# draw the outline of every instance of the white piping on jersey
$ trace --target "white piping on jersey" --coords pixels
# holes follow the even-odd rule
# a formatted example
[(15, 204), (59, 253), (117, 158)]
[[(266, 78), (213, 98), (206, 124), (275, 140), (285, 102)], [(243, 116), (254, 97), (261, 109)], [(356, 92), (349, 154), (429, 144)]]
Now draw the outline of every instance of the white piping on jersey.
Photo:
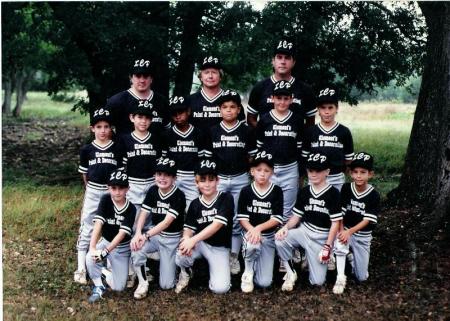
[(245, 175), (248, 177), (248, 173), (249, 172), (245, 171), (237, 174), (228, 175), (224, 174), (218, 174), (219, 179), (224, 180), (232, 179), (240, 176)]
[(101, 184), (90, 181), (88, 181), (87, 184), (87, 186), (96, 190), (105, 191), (109, 190), (107, 184)]
[(292, 111), (288, 110), (288, 114), (282, 119), (279, 119), (274, 113), (272, 109), (270, 112), (269, 111), (271, 117), (276, 121), (281, 124), (286, 122), (293, 114)]
[(92, 141), (92, 145), (101, 150), (105, 150), (112, 146), (115, 143), (112, 140), (104, 146), (101, 146), (94, 141)]
[(213, 103), (216, 99), (217, 101), (217, 98), (221, 96), (223, 92), (223, 89), (220, 89), (220, 90), (214, 97), (210, 98), (208, 96), (204, 91), (202, 87), (201, 89), (201, 94), (206, 101), (210, 103)]
[(164, 195), (158, 187), (158, 191), (159, 197), (163, 200), (164, 200), (168, 198), (176, 191), (177, 187), (176, 185), (173, 185), (171, 190), (167, 193), (165, 194)]
[(294, 162), (286, 164), (274, 164), (274, 171), (286, 170), (292, 168), (292, 167), (296, 167), (298, 163), (296, 162), (298, 161), (294, 161)]
[[(293, 84), (295, 81), (295, 77), (291, 76), (291, 78), (287, 81), (291, 84)], [(270, 77), (272, 82), (275, 83), (280, 80), (276, 80), (274, 75), (273, 75)]]
[(193, 127), (190, 123), (187, 131), (183, 133), (175, 126), (172, 127), (173, 131), (178, 135), (184, 138), (188, 137), (192, 132), (194, 129), (194, 125)]
[(222, 121), (221, 120), (220, 125), (222, 128), (223, 129), (228, 133), (229, 133), (237, 129), (242, 123), (242, 121), (237, 121), (235, 125), (231, 127), (232, 128), (226, 126), (226, 124)]
[(143, 98), (141, 98), (134, 93), (131, 89), (128, 89), (128, 91), (132, 97), (133, 96), (135, 99), (140, 100), (152, 100), (152, 99), (154, 95), (154, 94), (153, 90), (150, 90), (150, 92), (148, 96), (149, 97)]
[(315, 108), (306, 113), (306, 116), (309, 117), (314, 116), (317, 112), (317, 108)]
[(328, 134), (334, 131), (340, 124), (337, 121), (334, 126), (328, 130), (323, 127), (320, 122), (317, 125), (320, 130), (324, 133)]
[(119, 207), (114, 201), (113, 199), (112, 201), (114, 205), (114, 209), (116, 214), (121, 214), (126, 211), (130, 203), (128, 199), (126, 199), (125, 203), (122, 208), (119, 208)]
[(155, 180), (153, 176), (148, 178), (142, 178), (130, 177), (129, 175), (128, 179), (130, 183), (137, 185), (147, 185), (153, 183)]
[(316, 192), (314, 189), (314, 188), (311, 184), (310, 186), (310, 190), (313, 197), (317, 198), (324, 194), (327, 191), (331, 188), (332, 188), (332, 185), (328, 184), (321, 190)]
[(322, 234), (328, 234), (330, 229), (319, 227), (315, 225), (308, 222), (304, 222), (303, 224), (306, 228), (312, 232)]
[(151, 137), (151, 133), (149, 132), (147, 132), (147, 135), (142, 139), (140, 139), (136, 134), (135, 136), (134, 132), (132, 132), (131, 135), (134, 139), (141, 143), (145, 143), (144, 142)]
[(366, 190), (361, 193), (358, 193), (358, 190), (357, 192), (355, 184), (353, 181), (351, 184), (351, 190), (354, 196), (358, 199), (360, 199), (368, 195), (374, 188), (373, 186), (369, 184)]
[(263, 199), (269, 195), (272, 191), (275, 185), (272, 183), (271, 182), (269, 188), (265, 191), (260, 191), (257, 187), (254, 182), (251, 185), (251, 187), (253, 191), (259, 198)]
[(199, 196), (199, 200), (201, 203), (203, 205), (208, 208), (211, 208), (217, 200), (222, 193), (223, 192), (218, 191), (216, 195), (212, 201), (208, 204), (203, 198), (203, 195)]

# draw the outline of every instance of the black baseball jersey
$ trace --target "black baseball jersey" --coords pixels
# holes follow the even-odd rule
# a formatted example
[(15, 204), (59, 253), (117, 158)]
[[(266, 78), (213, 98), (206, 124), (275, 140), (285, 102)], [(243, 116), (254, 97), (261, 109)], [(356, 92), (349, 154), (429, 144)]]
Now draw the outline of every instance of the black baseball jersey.
[(145, 138), (141, 139), (132, 132), (131, 133), (120, 136), (121, 147), (123, 148), (123, 164), (125, 165), (128, 176), (130, 182), (145, 183), (149, 183), (153, 177), (157, 159), (162, 156), (163, 142), (160, 135), (156, 132), (151, 133), (149, 132)]
[(183, 133), (175, 126), (166, 130), (165, 135), (166, 146), (164, 152), (167, 157), (175, 161), (177, 168), (177, 174), (184, 175), (193, 175), (195, 169), (198, 164), (199, 158), (205, 156), (206, 141), (207, 141), (206, 137), (202, 131), (195, 126), (190, 125), (189, 129)]
[[(289, 81), (291, 83), (293, 92), (293, 101), (289, 108), (298, 115), (300, 121), (304, 124), (304, 119), (315, 115), (317, 111), (314, 95), (311, 88), (306, 84), (292, 77)], [(248, 113), (255, 115), (262, 115), (268, 112), (274, 108), (273, 101), (271, 97), (274, 85), (276, 81), (273, 75), (272, 76), (262, 80), (255, 85), (251, 91), (248, 102)]]
[(83, 146), (80, 150), (80, 162), (78, 170), (81, 173), (87, 175), (88, 186), (95, 188), (106, 189), (110, 174), (116, 169), (122, 167), (122, 151), (117, 143), (111, 141), (105, 146), (103, 147), (94, 142)]
[[(187, 99), (187, 104), (191, 109), (190, 123), (204, 132), (207, 133), (212, 126), (218, 124), (222, 119), (220, 112), (220, 107), (218, 104), (218, 100), (223, 92), (222, 88), (219, 92), (215, 97), (209, 98), (203, 90), (202, 88), (195, 93), (190, 95)], [(239, 115), (238, 120), (245, 120), (245, 113), (242, 107)]]
[[(242, 189), (239, 195), (237, 217), (238, 220), (248, 220), (253, 227), (264, 223), (272, 219), (276, 220), (281, 224), (283, 221), (283, 193), (280, 187), (271, 183), (269, 188), (263, 194), (258, 190), (254, 183)], [(277, 227), (263, 231), (261, 234), (264, 236), (274, 235)]]
[(292, 111), (288, 111), (288, 115), (283, 119), (278, 119), (273, 110), (268, 113), (264, 114), (259, 121), (257, 126), (256, 133), (257, 144), (258, 150), (264, 150), (273, 155), (273, 160), (276, 165), (286, 165), (301, 160), (301, 150), (302, 144), (301, 140), (302, 128), (298, 121), (298, 117)]
[[(106, 106), (111, 112), (113, 125), (114, 125), (118, 136), (132, 132), (134, 130), (134, 126), (128, 116), (135, 110), (138, 105), (139, 101), (144, 100), (137, 96), (130, 90), (123, 91), (115, 95), (108, 99)], [(153, 127), (166, 127), (170, 124), (168, 112), (168, 103), (165, 97), (153, 91), (151, 91), (149, 96), (146, 99), (150, 105), (153, 114), (152, 121)]]
[(150, 213), (151, 215), (153, 225), (157, 225), (165, 219), (166, 215), (173, 216), (174, 220), (165, 230), (161, 232), (161, 235), (166, 236), (177, 236), (181, 235), (183, 228), (186, 203), (185, 196), (183, 192), (175, 186), (166, 194), (162, 194), (157, 186), (152, 186), (147, 193), (147, 194), (142, 205), (142, 210)]
[(118, 208), (111, 198), (110, 194), (102, 195), (96, 215), (94, 217), (93, 222), (98, 221), (102, 223), (102, 237), (111, 242), (117, 235), (119, 231), (123, 231), (127, 234), (119, 244), (120, 247), (130, 243), (133, 226), (135, 219), (136, 211), (135, 207), (128, 199), (122, 208)]
[(207, 227), (214, 221), (218, 222), (224, 225), (211, 237), (204, 241), (212, 246), (231, 248), (232, 229), (234, 210), (234, 203), (232, 195), (226, 192), (219, 192), (211, 203), (206, 203), (201, 196), (193, 200), (190, 205), (186, 217), (184, 227), (190, 229), (197, 234)]
[(338, 123), (335, 124), (331, 129), (327, 130), (319, 123), (306, 129), (302, 146), (303, 147), (302, 154), (303, 157), (307, 158), (310, 153), (315, 153), (319, 152), (328, 156), (330, 164), (330, 175), (340, 174), (340, 173), (345, 171), (345, 160), (352, 160), (354, 153), (352, 136), (350, 130), (346, 127)]
[(380, 195), (370, 184), (364, 193), (358, 193), (355, 187), (354, 183), (345, 183), (342, 188), (341, 193), (341, 200), (342, 212), (344, 216), (344, 227), (347, 229), (351, 228), (358, 224), (364, 219), (369, 220), (369, 224), (364, 228), (354, 234), (362, 236), (371, 235), (372, 231), (377, 223), (377, 218), (380, 211)]
[(320, 191), (315, 191), (311, 185), (305, 187), (299, 191), (296, 203), (293, 209), (293, 214), (299, 216), (301, 219), (302, 224), (311, 230), (320, 233), (328, 233), (332, 222), (342, 220), (342, 214), (340, 206), (340, 195), (338, 190), (329, 184)]
[(209, 140), (207, 151), (205, 156), (213, 157), (217, 165), (217, 170), (219, 174), (226, 175), (236, 175), (244, 173), (248, 171), (249, 163), (249, 156), (252, 156), (256, 154), (256, 144), (253, 132), (245, 122), (238, 121), (232, 128), (228, 128), (223, 121), (212, 127), (208, 135), (210, 142)]

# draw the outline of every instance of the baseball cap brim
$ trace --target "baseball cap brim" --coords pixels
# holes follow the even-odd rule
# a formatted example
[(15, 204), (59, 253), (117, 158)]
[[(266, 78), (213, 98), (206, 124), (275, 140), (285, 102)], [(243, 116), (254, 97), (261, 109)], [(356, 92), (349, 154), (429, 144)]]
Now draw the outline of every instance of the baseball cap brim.
[(373, 170), (373, 164), (369, 162), (365, 162), (361, 160), (354, 160), (349, 164), (349, 168), (353, 169), (358, 167), (366, 169), (370, 171)]
[(264, 163), (273, 169), (274, 167), (274, 162), (266, 158), (258, 158), (260, 159), (255, 159), (251, 162), (250, 166), (253, 167), (257, 167), (259, 164)]
[(218, 176), (217, 170), (212, 168), (200, 168), (195, 171), (195, 175), (201, 175), (199, 176), (208, 175)]
[(112, 124), (111, 117), (107, 116), (100, 116), (96, 117), (92, 119), (91, 118), (90, 125), (93, 126), (97, 123), (101, 121), (105, 121), (109, 123), (110, 125)]

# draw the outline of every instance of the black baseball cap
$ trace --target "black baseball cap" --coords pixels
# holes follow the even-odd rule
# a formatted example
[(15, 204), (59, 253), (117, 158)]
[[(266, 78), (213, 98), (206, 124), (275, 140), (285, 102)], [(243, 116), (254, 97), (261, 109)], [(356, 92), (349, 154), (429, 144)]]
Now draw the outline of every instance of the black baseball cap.
[(108, 183), (109, 186), (116, 186), (129, 187), (128, 177), (126, 173), (123, 170), (119, 169), (120, 170), (116, 170), (111, 173)]
[(252, 166), (250, 167), (257, 167), (259, 164), (264, 163), (273, 169), (274, 167), (273, 157), (272, 154), (268, 153), (265, 151), (261, 151), (259, 152), (258, 152), (253, 160), (250, 165)]
[(138, 114), (139, 115), (143, 115), (147, 116), (152, 117), (152, 113), (153, 105), (149, 100), (143, 99), (139, 99), (136, 104), (135, 108), (133, 110), (132, 114), (134, 115)]
[(272, 92), (273, 96), (292, 96), (293, 92), (292, 88), (292, 84), (289, 81), (281, 80), (274, 83)]
[(138, 59), (134, 59), (131, 69), (130, 74), (134, 75), (138, 74), (149, 75), (153, 75), (153, 69), (150, 60), (142, 58)]
[(367, 153), (363, 152), (359, 152), (354, 155), (352, 160), (349, 166), (352, 169), (359, 167), (372, 171), (373, 170), (373, 166), (374, 160), (373, 156)]
[(203, 59), (199, 64), (199, 69), (202, 70), (210, 68), (219, 69), (217, 70), (222, 69), (222, 66), (218, 57), (210, 55), (203, 58)]
[(109, 123), (111, 125), (112, 122), (111, 113), (108, 109), (104, 108), (99, 108), (94, 111), (90, 120), (90, 125), (93, 126), (100, 121), (105, 121)]
[(310, 153), (308, 157), (305, 167), (309, 169), (320, 171), (331, 168), (330, 167), (328, 159), (328, 158), (325, 154), (319, 153)]
[(198, 164), (196, 169), (195, 172), (196, 175), (212, 175), (216, 176), (218, 175), (216, 163), (213, 161), (209, 159), (201, 159)]
[(190, 107), (187, 104), (187, 100), (185, 97), (181, 96), (172, 96), (169, 100), (169, 110), (171, 114), (175, 114), (177, 112), (186, 110)]
[(242, 108), (241, 98), (239, 94), (236, 91), (232, 90), (227, 90), (223, 91), (218, 101), (219, 106), (223, 104), (225, 102), (231, 101), (235, 102), (238, 106)]
[(295, 47), (293, 42), (286, 39), (282, 39), (278, 41), (274, 49), (274, 56), (277, 54), (282, 54), (289, 55), (293, 57), (295, 56)]
[(157, 160), (157, 161), (155, 169), (155, 172), (161, 172), (166, 173), (173, 176), (176, 176), (177, 169), (176, 168), (176, 163), (174, 160), (167, 158), (162, 157)]
[(336, 89), (330, 86), (331, 87), (327, 87), (320, 90), (318, 95), (316, 99), (317, 104), (319, 105), (327, 103), (335, 104), (337, 105), (339, 100), (338, 95)]

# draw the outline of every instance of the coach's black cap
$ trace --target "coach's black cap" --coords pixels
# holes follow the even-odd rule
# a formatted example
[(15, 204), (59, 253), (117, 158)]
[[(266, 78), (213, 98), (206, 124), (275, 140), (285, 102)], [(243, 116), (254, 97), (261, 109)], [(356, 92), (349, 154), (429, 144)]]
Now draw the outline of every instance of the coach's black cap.
[(131, 73), (133, 75), (139, 74), (148, 75), (153, 75), (153, 71), (152, 66), (149, 59), (135, 59), (132, 65), (130, 74)]
[(319, 105), (327, 103), (336, 104), (337, 106), (338, 102), (338, 95), (336, 89), (332, 87), (326, 87), (319, 91), (319, 93), (316, 99), (317, 104)]
[(212, 175), (216, 176), (218, 175), (216, 167), (217, 167), (215, 162), (209, 159), (203, 159), (199, 161), (199, 162), (195, 172), (196, 175)]
[(239, 94), (239, 93), (233, 90), (224, 90), (218, 100), (219, 106), (223, 104), (225, 102), (231, 101), (235, 102), (238, 106), (242, 108), (241, 98)]
[(122, 170), (118, 169), (120, 170), (116, 170), (111, 173), (108, 183), (109, 186), (120, 186), (127, 187), (129, 186), (128, 177), (126, 173)]
[(329, 162), (327, 156), (323, 154), (319, 153), (310, 153), (306, 162), (306, 168), (309, 169), (321, 171), (330, 168)]
[(292, 96), (293, 91), (292, 90), (292, 85), (289, 81), (281, 80), (279, 81), (278, 81), (274, 84), (272, 94), (275, 96), (281, 96), (279, 95), (286, 96)]
[(155, 172), (161, 172), (166, 173), (170, 175), (175, 176), (177, 171), (176, 166), (176, 164), (174, 160), (167, 158), (162, 157), (157, 160), (157, 161), (155, 169)]
[(172, 96), (169, 100), (169, 110), (171, 114), (175, 114), (177, 112), (186, 110), (190, 107), (187, 105), (187, 101), (185, 97), (181, 96)]
[(207, 56), (203, 58), (199, 65), (199, 69), (202, 70), (210, 68), (218, 69), (222, 69), (222, 67), (219, 58), (218, 58), (214, 56)]
[(144, 99), (139, 99), (134, 109), (133, 108), (132, 114), (144, 115), (147, 116), (151, 117), (152, 115), (153, 104), (148, 100)]
[(90, 125), (93, 126), (100, 121), (107, 121), (110, 125), (112, 120), (111, 117), (111, 112), (108, 110), (104, 108), (100, 108), (96, 110), (93, 113), (90, 121)]
[(265, 151), (261, 151), (257, 153), (255, 157), (251, 163), (251, 167), (255, 167), (262, 163), (264, 163), (273, 169), (274, 167), (273, 157), (272, 154), (268, 153)]
[(364, 168), (370, 171), (374, 170), (373, 169), (373, 166), (374, 160), (373, 156), (367, 153), (363, 152), (359, 152), (354, 155), (352, 160), (349, 166), (352, 169), (359, 167)]
[(274, 55), (278, 54), (282, 54), (289, 55), (293, 57), (295, 56), (295, 47), (292, 41), (287, 40), (285, 39), (281, 39), (283, 40), (279, 40), (274, 49)]

